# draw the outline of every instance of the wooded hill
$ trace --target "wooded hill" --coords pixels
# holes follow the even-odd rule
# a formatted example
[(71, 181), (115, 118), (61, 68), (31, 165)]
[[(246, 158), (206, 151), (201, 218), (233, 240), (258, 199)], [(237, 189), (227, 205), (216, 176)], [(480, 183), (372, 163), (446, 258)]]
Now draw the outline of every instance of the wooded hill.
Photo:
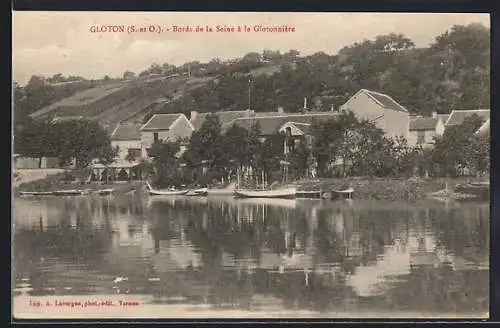
[(445, 114), (453, 109), (490, 108), (490, 30), (479, 23), (466, 26), (454, 26), (448, 31), (438, 36), (428, 48), (415, 48), (413, 41), (400, 34), (391, 34), (378, 37), (374, 40), (364, 40), (343, 48), (335, 56), (321, 52), (308, 56), (301, 56), (295, 49), (283, 54), (278, 51), (265, 50), (246, 54), (243, 58), (225, 61), (214, 59), (207, 63), (191, 62), (177, 67), (169, 64), (154, 64), (136, 77), (134, 73), (126, 71), (121, 78), (112, 79), (108, 77), (97, 81), (89, 81), (79, 77), (63, 77), (60, 73), (48, 79), (36, 75), (23, 87), (14, 83), (15, 124), (22, 124), (29, 114), (33, 118), (60, 116), (81, 116), (99, 121), (110, 128), (123, 120), (143, 121), (155, 113), (183, 112), (188, 113), (192, 110), (203, 112), (246, 109), (250, 106), (256, 111), (272, 111), (280, 107), (289, 112), (301, 111), (304, 98), (308, 99), (310, 110), (325, 111), (338, 107), (361, 88), (382, 92), (390, 95), (413, 113), (427, 114), (433, 111)]

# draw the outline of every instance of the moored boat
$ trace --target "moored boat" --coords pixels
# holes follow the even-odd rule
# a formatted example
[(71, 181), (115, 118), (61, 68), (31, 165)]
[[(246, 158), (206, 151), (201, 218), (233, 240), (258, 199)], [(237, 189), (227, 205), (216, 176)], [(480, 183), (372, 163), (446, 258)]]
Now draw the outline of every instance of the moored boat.
[(161, 190), (152, 188), (150, 184), (148, 183), (147, 183), (149, 194), (153, 196), (168, 196), (185, 195), (190, 191), (188, 190), (183, 190), (165, 189)]
[(101, 189), (96, 192), (100, 195), (111, 195), (115, 190), (112, 188), (108, 188), (104, 189)]
[(296, 198), (296, 188), (284, 188), (280, 189), (260, 190), (251, 190), (239, 189), (234, 191), (234, 195), (237, 197), (246, 198), (282, 198), (291, 199)]
[(341, 190), (333, 190), (330, 192), (326, 192), (322, 194), (322, 198), (325, 199), (335, 200), (340, 199), (348, 199), (352, 198), (352, 194), (354, 193), (354, 189), (350, 187), (349, 188)]
[(54, 192), (50, 191), (32, 191), (34, 192), (26, 191), (19, 191), (20, 195), (27, 196), (41, 196), (54, 195)]
[(204, 197), (208, 195), (208, 188), (198, 188), (200, 189), (191, 190), (185, 195), (189, 196), (195, 196)]
[(461, 194), (469, 196), (461, 198), (482, 199), (489, 199), (490, 195), (490, 189), (489, 182), (480, 182), (478, 183), (473, 183), (461, 184), (455, 187), (454, 192)]
[(320, 199), (322, 194), (322, 192), (318, 190), (316, 191), (297, 191), (296, 196), (297, 198), (314, 199)]
[(87, 191), (85, 190), (67, 189), (69, 190), (60, 190), (54, 191), (54, 195), (61, 196), (68, 196), (81, 195), (87, 193)]

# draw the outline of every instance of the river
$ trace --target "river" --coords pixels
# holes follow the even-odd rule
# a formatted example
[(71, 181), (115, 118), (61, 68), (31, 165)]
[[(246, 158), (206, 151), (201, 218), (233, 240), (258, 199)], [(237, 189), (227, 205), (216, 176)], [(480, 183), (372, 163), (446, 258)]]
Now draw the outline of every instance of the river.
[(249, 318), (298, 317), (339, 318), (487, 317), (489, 309), (489, 233), (490, 212), (488, 203), (444, 203), (431, 200), (419, 203), (389, 202), (358, 200), (332, 202), (319, 200), (237, 200), (229, 197), (215, 198), (178, 197), (169, 199), (136, 195), (127, 196), (14, 198), (13, 259), (14, 315), (19, 318), (79, 318), (132, 317), (161, 318), (232, 317)]

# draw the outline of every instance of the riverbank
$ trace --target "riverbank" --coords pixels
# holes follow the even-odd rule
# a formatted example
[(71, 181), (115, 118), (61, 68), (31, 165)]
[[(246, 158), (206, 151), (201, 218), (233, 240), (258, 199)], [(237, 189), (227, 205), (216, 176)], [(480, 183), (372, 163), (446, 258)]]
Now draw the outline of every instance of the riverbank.
[(144, 188), (144, 181), (131, 181), (108, 183), (92, 182), (90, 183), (77, 181), (67, 181), (63, 180), (65, 172), (59, 172), (59, 173), (48, 175), (44, 178), (29, 181), (14, 185), (14, 193), (17, 193), (21, 191), (48, 191), (50, 192), (58, 190), (66, 190), (71, 189), (95, 191), (102, 189), (109, 189), (111, 188), (115, 190), (115, 194), (122, 194)]
[(455, 178), (451, 179), (439, 178), (431, 178), (427, 179), (419, 178), (402, 179), (394, 178), (356, 178), (334, 179), (323, 179), (308, 181), (299, 181), (286, 185), (294, 186), (300, 190), (320, 190), (324, 191), (341, 190), (351, 187), (354, 189), (354, 198), (378, 200), (394, 200), (416, 201), (428, 198), (430, 194), (438, 192), (447, 189), (452, 189), (458, 184), (472, 182), (483, 181), (484, 179), (468, 177), (466, 178)]

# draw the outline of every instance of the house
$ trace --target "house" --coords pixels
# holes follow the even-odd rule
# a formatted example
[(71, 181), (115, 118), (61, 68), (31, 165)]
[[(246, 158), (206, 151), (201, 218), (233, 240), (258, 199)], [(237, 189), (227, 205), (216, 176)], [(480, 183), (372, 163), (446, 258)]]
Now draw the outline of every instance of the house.
[(391, 97), (385, 94), (365, 89), (361, 89), (355, 94), (344, 104), (338, 109), (341, 111), (351, 110), (359, 119), (365, 119), (373, 122), (380, 128), (385, 131), (388, 136), (393, 137), (401, 136), (408, 139), (410, 120), (408, 110), (398, 103)]
[(423, 147), (431, 147), (434, 143), (434, 137), (441, 136), (444, 132), (445, 127), (443, 121), (435, 111), (431, 117), (424, 117), (418, 116), (414, 117), (410, 117), (410, 123), (408, 139), (408, 144), (411, 146), (415, 146), (419, 145)]
[(189, 138), (195, 129), (193, 125), (184, 114), (154, 114), (141, 128), (141, 153), (142, 157), (147, 157), (147, 152), (151, 147), (154, 142), (161, 141), (176, 141), (182, 139)]
[(473, 110), (452, 110), (452, 111), (449, 115), (448, 119), (444, 122), (445, 127), (447, 128), (451, 126), (458, 125), (464, 122), (465, 119), (474, 115), (474, 114), (480, 117), (483, 121), (487, 121), (490, 117), (490, 110), (488, 109), (477, 109)]
[(249, 110), (243, 111), (223, 111), (212, 113), (199, 113), (196, 111), (191, 111), (190, 116), (190, 120), (196, 132), (199, 130), (206, 119), (208, 115), (213, 115), (215, 114), (218, 118), (221, 126), (226, 124), (238, 118), (242, 118), (249, 117), (253, 115), (253, 111)]
[(135, 159), (141, 158), (141, 124), (133, 123), (120, 123), (113, 131), (111, 135), (111, 144), (113, 148), (118, 146), (119, 150), (118, 159), (121, 160), (126, 160), (130, 151)]
[(223, 134), (234, 124), (237, 126), (242, 127), (248, 130), (253, 126), (258, 123), (260, 130), (261, 141), (264, 141), (268, 138), (278, 137), (280, 135), (289, 137), (284, 139), (284, 153), (286, 154), (293, 148), (300, 145), (303, 141), (308, 148), (312, 144), (311, 127), (314, 122), (324, 122), (336, 118), (339, 113), (333, 112), (324, 112), (320, 113), (295, 114), (287, 113), (277, 113), (273, 115), (266, 114), (259, 116), (257, 112), (255, 116), (247, 118), (238, 118), (221, 126)]

